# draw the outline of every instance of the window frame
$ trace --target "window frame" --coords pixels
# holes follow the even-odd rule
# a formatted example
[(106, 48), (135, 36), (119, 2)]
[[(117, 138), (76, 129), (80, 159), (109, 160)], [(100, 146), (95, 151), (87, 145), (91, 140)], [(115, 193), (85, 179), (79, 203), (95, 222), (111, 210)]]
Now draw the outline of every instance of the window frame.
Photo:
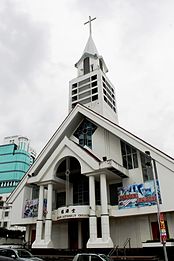
[(121, 145), (121, 149), (122, 159), (123, 167), (125, 167), (127, 169), (134, 169), (139, 167), (138, 164), (138, 157), (136, 148), (135, 148), (129, 144), (122, 140), (120, 140)]

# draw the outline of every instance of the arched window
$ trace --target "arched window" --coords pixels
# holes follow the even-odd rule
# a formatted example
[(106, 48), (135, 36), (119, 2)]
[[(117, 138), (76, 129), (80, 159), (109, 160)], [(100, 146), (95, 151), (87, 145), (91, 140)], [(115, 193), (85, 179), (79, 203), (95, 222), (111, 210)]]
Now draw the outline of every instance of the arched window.
[(84, 75), (85, 74), (86, 74), (90, 72), (90, 62), (89, 57), (86, 57), (83, 62)]
[[(58, 167), (56, 173), (56, 177), (57, 177), (66, 181), (66, 185), (65, 191), (63, 191), (57, 192), (56, 206), (57, 208), (63, 206), (71, 204), (76, 205), (88, 205), (89, 203), (89, 182), (88, 177), (84, 176), (86, 175), (81, 174), (81, 168), (80, 163), (76, 158), (72, 157), (65, 157)], [(70, 189), (69, 191), (70, 183), (73, 189), (73, 195), (70, 195)], [(68, 196), (66, 200), (66, 192)]]

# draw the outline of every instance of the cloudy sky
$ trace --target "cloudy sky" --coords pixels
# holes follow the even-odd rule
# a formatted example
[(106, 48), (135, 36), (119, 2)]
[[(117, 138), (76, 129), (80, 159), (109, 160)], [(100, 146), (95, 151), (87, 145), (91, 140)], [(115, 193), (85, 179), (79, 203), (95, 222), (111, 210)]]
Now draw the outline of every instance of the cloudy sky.
[(88, 27), (84, 25), (90, 15), (97, 18), (93, 23), (93, 37), (99, 53), (103, 56), (109, 69), (108, 77), (115, 86), (117, 98), (117, 105), (120, 125), (170, 155), (174, 156), (174, 22), (174, 0), (90, 0), (86, 1), (78, 0), (0, 0), (0, 140), (2, 144), (4, 136), (20, 134), (29, 137), (32, 142), (32, 146), (39, 152), (61, 123), (68, 113), (68, 99), (69, 81), (77, 76), (74, 65), (81, 56), (87, 41), (89, 32)]

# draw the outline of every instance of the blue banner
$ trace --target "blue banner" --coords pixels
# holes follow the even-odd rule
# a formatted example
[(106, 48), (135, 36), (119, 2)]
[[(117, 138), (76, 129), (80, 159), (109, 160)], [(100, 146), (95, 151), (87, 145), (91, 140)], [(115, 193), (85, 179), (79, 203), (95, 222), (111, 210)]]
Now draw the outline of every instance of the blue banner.
[[(131, 208), (149, 206), (156, 205), (156, 195), (154, 181), (152, 180), (150, 181), (146, 181), (145, 183), (137, 184), (132, 184), (125, 187), (118, 188), (118, 208), (120, 209)], [(160, 192), (159, 188), (159, 184), (157, 181), (157, 188), (159, 200), (161, 202)]]

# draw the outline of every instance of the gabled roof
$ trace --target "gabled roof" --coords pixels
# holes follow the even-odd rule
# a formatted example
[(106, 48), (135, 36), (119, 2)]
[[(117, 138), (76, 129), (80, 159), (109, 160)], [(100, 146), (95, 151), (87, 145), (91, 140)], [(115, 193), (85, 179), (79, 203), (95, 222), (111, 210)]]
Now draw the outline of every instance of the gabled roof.
[[(78, 103), (75, 108), (71, 111), (62, 123), (48, 142), (42, 150), (29, 170), (25, 175), (21, 181), (18, 186), (19, 186), (25, 183), (27, 179), (27, 175), (33, 173), (36, 175), (49, 158), (54, 152), (64, 138), (65, 136), (70, 137), (74, 129), (75, 130), (82, 120), (85, 117), (89, 119), (97, 125), (102, 127), (121, 139), (133, 146), (140, 151), (144, 152), (150, 149), (151, 153), (151, 157), (156, 160), (167, 166), (174, 171), (174, 159), (156, 148), (138, 137), (116, 124), (105, 118), (99, 114), (88, 108)], [(10, 201), (16, 192), (17, 194), (18, 187), (11, 193), (7, 202), (11, 202)]]
[[(48, 160), (46, 162), (44, 166), (41, 170), (38, 175), (30, 177), (28, 181), (29, 184), (43, 182), (44, 175), (48, 175), (49, 170), (50, 165), (53, 169), (57, 164), (57, 157), (64, 158), (66, 154), (66, 156), (70, 156), (70, 155), (77, 158), (80, 163), (81, 167), (81, 173), (83, 174), (93, 172), (94, 170), (98, 170), (100, 161), (97, 157), (80, 146), (76, 143), (69, 139), (65, 136), (61, 142), (59, 144), (55, 150), (50, 156)], [(51, 180), (53, 180), (54, 176), (48, 178)]]

